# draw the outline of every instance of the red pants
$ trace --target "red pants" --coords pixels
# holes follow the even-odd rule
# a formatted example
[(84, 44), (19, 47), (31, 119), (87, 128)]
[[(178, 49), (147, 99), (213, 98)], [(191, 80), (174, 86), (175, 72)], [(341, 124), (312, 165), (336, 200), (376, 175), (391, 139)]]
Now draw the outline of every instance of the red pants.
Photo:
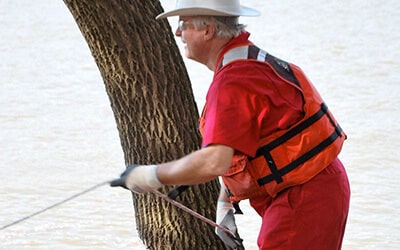
[(319, 174), (307, 183), (287, 189), (278, 194), (275, 198), (267, 197), (259, 197), (250, 200), (250, 204), (258, 213), (262, 218), (262, 223), (258, 239), (258, 243), (259, 249), (281, 249), (288, 250), (292, 249), (301, 250), (305, 249), (310, 250), (337, 250), (341, 248), (349, 207), (350, 189), (346, 173), (342, 164), (337, 158), (325, 169)]

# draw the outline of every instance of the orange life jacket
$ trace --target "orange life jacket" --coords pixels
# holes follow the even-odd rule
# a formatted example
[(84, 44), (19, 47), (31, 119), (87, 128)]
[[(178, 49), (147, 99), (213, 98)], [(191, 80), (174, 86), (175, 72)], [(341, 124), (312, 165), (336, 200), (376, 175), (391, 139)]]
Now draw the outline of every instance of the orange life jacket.
[(232, 161), (232, 167), (222, 176), (225, 186), (229, 189), (231, 202), (237, 202), (241, 200), (267, 194), (274, 197), (281, 191), (286, 188), (304, 183), (308, 181), (320, 172), (332, 162), (340, 152), (346, 136), (314, 87), (304, 74), (299, 67), (281, 60), (252, 45), (237, 47), (227, 52), (221, 61), (220, 70), (227, 64), (240, 60), (248, 60), (262, 62), (274, 72), (282, 81), (295, 87), (302, 93), (304, 102), (304, 117), (288, 129), (273, 133), (266, 137), (260, 138), (259, 147), (255, 157), (251, 158), (245, 155), (235, 155)]

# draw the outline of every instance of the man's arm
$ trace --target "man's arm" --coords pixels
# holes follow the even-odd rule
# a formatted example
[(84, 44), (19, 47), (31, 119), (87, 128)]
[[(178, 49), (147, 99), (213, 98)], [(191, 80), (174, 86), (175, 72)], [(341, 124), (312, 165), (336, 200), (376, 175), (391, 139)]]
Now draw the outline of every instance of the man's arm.
[(234, 152), (233, 148), (222, 145), (212, 145), (196, 151), (178, 160), (162, 164), (159, 164), (157, 171), (157, 176), (161, 183), (166, 184), (175, 184), (188, 185), (204, 183), (224, 174), (229, 169)]
[(217, 177), (222, 175), (229, 169), (234, 152), (232, 148), (221, 145), (212, 145), (192, 153), (178, 160), (158, 165), (132, 165), (127, 167), (120, 177), (110, 182), (110, 186), (120, 186), (129, 189), (134, 192), (139, 193), (145, 193), (155, 189), (157, 189), (167, 184), (180, 185), (192, 185), (207, 182)]

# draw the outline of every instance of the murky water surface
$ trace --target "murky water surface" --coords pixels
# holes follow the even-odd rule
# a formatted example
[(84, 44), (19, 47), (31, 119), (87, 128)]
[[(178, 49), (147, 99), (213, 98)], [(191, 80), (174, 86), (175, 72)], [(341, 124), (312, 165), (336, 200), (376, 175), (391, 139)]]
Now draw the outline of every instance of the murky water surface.
[[(116, 127), (102, 80), (89, 50), (63, 1), (42, 0), (38, 1), (21, 1), (3, 0), (0, 4), (0, 152), (0, 226), (5, 225), (42, 209), (103, 181), (116, 177), (125, 167)], [(400, 2), (393, 0), (363, 1), (359, 0), (339, 1), (326, 0), (322, 1), (270, 1), (242, 0), (244, 4), (261, 9), (263, 17), (241, 19), (248, 27), (254, 42), (274, 55), (300, 65), (316, 85), (349, 136), (341, 157), (347, 168), (352, 186), (351, 209), (343, 249), (400, 249), (399, 189), (400, 135), (399, 119), (400, 89)], [(137, 235), (130, 195), (124, 190), (105, 186), (0, 232), (0, 249), (144, 249)], [(204, 66), (186, 60), (198, 105), (201, 110), (212, 75)], [(239, 229), (248, 249), (256, 249), (256, 240), (260, 219), (245, 203), (244, 208), (246, 215), (238, 217)], [(163, 0), (164, 8), (173, 7), (173, 1)], [(176, 28), (176, 19), (170, 18), (172, 27)]]

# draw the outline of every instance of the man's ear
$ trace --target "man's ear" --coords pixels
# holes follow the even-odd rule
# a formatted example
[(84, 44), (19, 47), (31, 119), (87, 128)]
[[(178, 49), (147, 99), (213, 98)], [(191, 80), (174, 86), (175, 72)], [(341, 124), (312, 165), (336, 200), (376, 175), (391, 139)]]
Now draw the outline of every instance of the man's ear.
[(209, 40), (213, 39), (216, 33), (216, 29), (214, 24), (207, 24), (205, 29), (204, 32), (204, 40)]

